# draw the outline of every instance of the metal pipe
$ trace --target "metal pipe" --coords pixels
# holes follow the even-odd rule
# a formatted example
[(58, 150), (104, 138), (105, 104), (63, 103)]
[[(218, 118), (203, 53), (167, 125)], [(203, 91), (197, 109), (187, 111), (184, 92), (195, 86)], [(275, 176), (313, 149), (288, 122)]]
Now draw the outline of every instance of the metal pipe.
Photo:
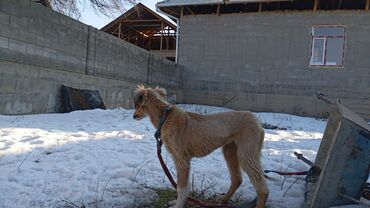
[(297, 159), (301, 160), (305, 163), (310, 166), (313, 166), (313, 162), (312, 162), (305, 157), (303, 156), (304, 155), (296, 152), (294, 152), (294, 154), (297, 158)]

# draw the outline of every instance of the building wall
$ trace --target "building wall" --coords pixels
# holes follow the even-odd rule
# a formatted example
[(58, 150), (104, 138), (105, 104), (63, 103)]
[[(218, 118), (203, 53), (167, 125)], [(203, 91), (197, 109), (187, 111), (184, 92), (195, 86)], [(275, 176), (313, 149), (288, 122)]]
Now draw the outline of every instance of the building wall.
[[(344, 104), (370, 120), (370, 12), (361, 11), (331, 11), (327, 12), (274, 12), (224, 15), (219, 16), (213, 15), (184, 16), (181, 20), (179, 51), (179, 64), (185, 65), (183, 83), (184, 103), (197, 103), (226, 106), (236, 109), (247, 109), (255, 111), (267, 111), (292, 113), (302, 115), (324, 115), (328, 112), (326, 105), (315, 98), (315, 92), (321, 92), (332, 98), (340, 98)], [(309, 67), (309, 61), (311, 50), (311, 26), (323, 24), (342, 24), (347, 26), (344, 65), (343, 69), (315, 68)]]
[(97, 29), (46, 8), (28, 0), (0, 0), (0, 114), (17, 114), (51, 112), (58, 112), (60, 108), (60, 88), (62, 84), (78, 88), (99, 90), (108, 108), (121, 106), (126, 107), (132, 106), (131, 98), (136, 84), (159, 85), (165, 87), (169, 90), (172, 100), (178, 98), (180, 87), (180, 80), (182, 68), (172, 62), (159, 58), (145, 50), (123, 41)]

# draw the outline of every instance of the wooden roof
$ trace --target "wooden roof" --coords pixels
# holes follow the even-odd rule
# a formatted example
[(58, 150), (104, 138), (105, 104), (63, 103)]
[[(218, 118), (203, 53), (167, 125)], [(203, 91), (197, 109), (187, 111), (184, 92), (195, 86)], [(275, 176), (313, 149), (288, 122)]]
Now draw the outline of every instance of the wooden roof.
[(220, 4), (230, 4), (247, 3), (251, 3), (268, 2), (291, 1), (293, 0), (163, 0), (165, 1), (158, 2), (156, 5), (156, 6), (161, 7), (178, 6), (197, 5), (201, 5)]
[(108, 32), (113, 28), (117, 28), (120, 23), (123, 24), (133, 30), (146, 34), (153, 34), (157, 33), (162, 30), (162, 22), (165, 24), (164, 27), (169, 27), (173, 30), (176, 30), (176, 25), (175, 25), (147, 7), (140, 2), (133, 7), (117, 18), (100, 29), (103, 31)]

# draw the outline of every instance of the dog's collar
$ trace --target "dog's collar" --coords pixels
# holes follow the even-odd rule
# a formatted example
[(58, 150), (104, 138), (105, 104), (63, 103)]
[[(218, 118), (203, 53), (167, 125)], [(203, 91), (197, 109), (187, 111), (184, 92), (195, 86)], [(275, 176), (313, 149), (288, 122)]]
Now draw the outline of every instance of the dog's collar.
[(162, 115), (160, 119), (160, 121), (158, 127), (158, 128), (155, 133), (154, 136), (155, 137), (157, 141), (157, 145), (161, 146), (162, 144), (161, 137), (160, 139), (161, 135), (161, 129), (168, 116), (170, 111), (171, 111), (172, 107), (169, 105), (167, 105), (162, 111)]

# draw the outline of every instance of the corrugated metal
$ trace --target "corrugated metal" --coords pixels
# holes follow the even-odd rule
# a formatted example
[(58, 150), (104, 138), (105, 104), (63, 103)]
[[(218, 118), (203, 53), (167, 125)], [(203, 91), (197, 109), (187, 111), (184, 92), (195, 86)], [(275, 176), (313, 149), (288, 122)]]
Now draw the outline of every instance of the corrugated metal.
[(166, 0), (164, 1), (158, 2), (156, 5), (159, 7), (179, 6), (192, 5), (198, 5), (217, 4), (224, 4), (224, 3), (228, 4), (247, 3), (266, 2), (275, 2), (282, 1), (280, 2), (287, 1), (293, 1), (291, 0)]
[(291, 0), (230, 0), (227, 2), (231, 4), (242, 3), (254, 3), (258, 2), (256, 3), (261, 2), (277, 2), (281, 1), (279, 2), (288, 1), (293, 1)]
[(157, 3), (156, 6), (159, 7), (177, 6), (192, 5), (197, 5), (214, 4), (222, 4), (225, 2), (222, 0), (165, 0), (167, 1), (162, 1)]

